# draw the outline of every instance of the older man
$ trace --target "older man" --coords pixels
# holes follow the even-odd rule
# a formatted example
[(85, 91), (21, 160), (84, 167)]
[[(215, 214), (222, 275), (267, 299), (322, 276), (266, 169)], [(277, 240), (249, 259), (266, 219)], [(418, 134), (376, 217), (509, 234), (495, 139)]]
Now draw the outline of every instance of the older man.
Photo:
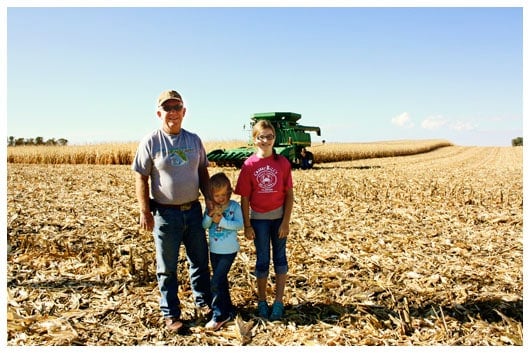
[(186, 108), (180, 94), (172, 89), (161, 93), (157, 101), (156, 113), (161, 122), (161, 127), (144, 137), (138, 147), (132, 168), (136, 173), (136, 193), (140, 209), (140, 228), (153, 232), (156, 249), (157, 277), (161, 297), (160, 308), (168, 330), (176, 332), (182, 327), (180, 303), (178, 296), (178, 280), (177, 267), (180, 245), (184, 244), (189, 265), (190, 281), (196, 306), (200, 308), (208, 308), (211, 302), (210, 277), (206, 236), (202, 223), (202, 210), (199, 200), (200, 190), (208, 203), (210, 199), (208, 184), (209, 176), (207, 167), (208, 163), (205, 150), (201, 140), (197, 135), (182, 128), (182, 123), (186, 113)]

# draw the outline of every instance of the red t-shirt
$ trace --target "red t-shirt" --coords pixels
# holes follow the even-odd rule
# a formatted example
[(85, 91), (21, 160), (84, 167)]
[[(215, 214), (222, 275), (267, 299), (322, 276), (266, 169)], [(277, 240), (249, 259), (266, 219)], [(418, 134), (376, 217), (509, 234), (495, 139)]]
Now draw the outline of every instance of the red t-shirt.
[(276, 159), (272, 156), (265, 158), (259, 158), (255, 153), (244, 162), (236, 184), (235, 193), (249, 198), (250, 206), (254, 211), (262, 213), (269, 212), (283, 206), (287, 190), (292, 189), (293, 187), (290, 162), (284, 156), (278, 155)]

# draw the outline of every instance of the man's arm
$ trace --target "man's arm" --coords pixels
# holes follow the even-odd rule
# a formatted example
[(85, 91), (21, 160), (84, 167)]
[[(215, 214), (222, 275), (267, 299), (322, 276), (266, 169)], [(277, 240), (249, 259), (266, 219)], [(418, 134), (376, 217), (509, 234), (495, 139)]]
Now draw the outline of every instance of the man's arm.
[(140, 209), (140, 227), (145, 230), (152, 231), (154, 226), (154, 221), (153, 216), (150, 209), (149, 200), (149, 176), (145, 176), (137, 172), (136, 171), (135, 180), (135, 184), (136, 194)]
[(203, 195), (205, 200), (206, 206), (209, 210), (213, 209), (213, 204), (212, 199), (210, 193), (209, 184), (209, 180), (210, 178), (208, 168), (205, 166), (201, 167), (200, 166), (198, 172), (199, 176), (199, 186), (200, 190)]

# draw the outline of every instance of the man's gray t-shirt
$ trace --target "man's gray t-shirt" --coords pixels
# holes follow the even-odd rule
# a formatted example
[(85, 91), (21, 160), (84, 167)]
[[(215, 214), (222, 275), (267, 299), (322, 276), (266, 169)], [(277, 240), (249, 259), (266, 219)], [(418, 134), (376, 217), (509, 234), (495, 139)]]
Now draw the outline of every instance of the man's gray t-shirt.
[(163, 204), (182, 204), (196, 200), (199, 196), (199, 177), (198, 170), (200, 166), (207, 167), (208, 161), (204, 147), (198, 135), (182, 129), (179, 134), (175, 135), (166, 134), (162, 129), (157, 129), (143, 139), (140, 143), (131, 169), (145, 176), (150, 176), (150, 196), (157, 202)]

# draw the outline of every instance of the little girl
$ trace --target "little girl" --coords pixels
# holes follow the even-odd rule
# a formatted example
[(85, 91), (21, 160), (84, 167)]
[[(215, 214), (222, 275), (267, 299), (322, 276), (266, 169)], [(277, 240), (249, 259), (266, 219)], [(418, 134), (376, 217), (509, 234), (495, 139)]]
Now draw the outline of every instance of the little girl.
[(239, 245), (237, 237), (237, 230), (243, 229), (243, 219), (240, 205), (237, 202), (230, 199), (232, 191), (230, 181), (224, 173), (217, 173), (210, 178), (209, 184), (211, 196), (213, 200), (214, 205), (212, 209), (206, 209), (204, 215), (202, 224), (205, 229), (208, 229), (209, 237), (210, 259), (213, 271), (211, 281), (212, 303), (211, 307), (213, 314), (212, 319), (205, 325), (206, 329), (215, 331), (221, 328), (225, 323), (234, 318), (235, 314), (235, 309), (230, 298), (228, 277), (228, 273), (233, 263), (239, 249)]
[[(257, 151), (244, 162), (236, 186), (235, 193), (241, 195), (241, 204), (245, 228), (244, 232), (247, 239), (254, 239), (257, 257), (255, 271), (257, 279), (258, 295), (258, 313), (261, 317), (272, 320), (281, 320), (284, 311), (283, 298), (288, 266), (286, 252), (286, 242), (289, 231), (289, 224), (294, 201), (291, 171), (291, 165), (287, 158), (276, 154), (273, 148), (275, 139), (275, 129), (269, 120), (260, 120), (254, 124), (252, 134)], [(272, 310), (269, 310), (266, 294), (267, 281), (269, 273), (271, 245), (274, 266), (276, 290)]]

